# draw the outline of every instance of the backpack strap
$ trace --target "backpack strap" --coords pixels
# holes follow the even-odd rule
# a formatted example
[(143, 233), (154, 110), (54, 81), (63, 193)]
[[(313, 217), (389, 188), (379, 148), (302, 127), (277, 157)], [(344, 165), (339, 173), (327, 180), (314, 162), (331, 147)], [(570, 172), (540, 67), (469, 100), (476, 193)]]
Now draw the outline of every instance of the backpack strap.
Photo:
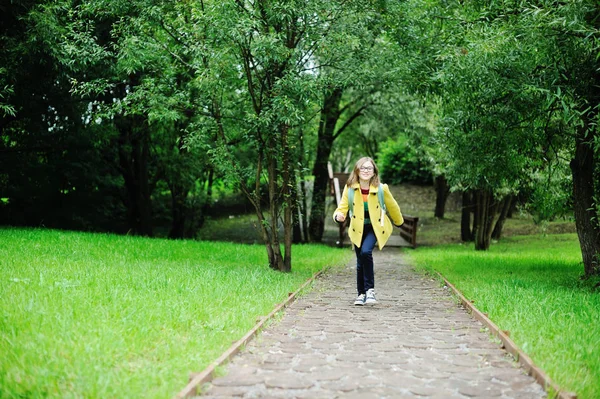
[[(383, 217), (387, 212), (387, 211), (384, 199), (384, 194), (383, 185), (379, 183), (378, 192), (378, 198), (382, 212), (381, 219), (383, 224)], [(348, 191), (348, 199), (349, 213), (350, 219), (353, 215), (353, 208), (355, 189), (349, 186)]]
[(384, 199), (384, 194), (383, 185), (381, 184), (379, 184), (378, 193), (378, 197), (380, 205), (384, 213), (387, 213), (387, 211)]

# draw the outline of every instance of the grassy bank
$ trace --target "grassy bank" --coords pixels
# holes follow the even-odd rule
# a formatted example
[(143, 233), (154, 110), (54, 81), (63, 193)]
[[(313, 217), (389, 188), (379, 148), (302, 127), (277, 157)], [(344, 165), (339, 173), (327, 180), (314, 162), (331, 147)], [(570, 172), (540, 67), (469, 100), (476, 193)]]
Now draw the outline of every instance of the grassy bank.
[(25, 229), (0, 229), (0, 354), (0, 397), (57, 398), (81, 397), (96, 398), (170, 398), (187, 384), (189, 373), (202, 370), (255, 324), (258, 316), (266, 315), (313, 274), (324, 267), (346, 264), (350, 251), (314, 245), (293, 247), (293, 273), (286, 274), (271, 271), (266, 264), (266, 253), (263, 246), (243, 246), (225, 243), (163, 240), (109, 235)]
[(429, 248), (423, 247), (409, 253), (420, 269), (439, 271), (495, 322), (503, 330), (510, 330), (512, 339), (561, 387), (577, 393), (580, 399), (600, 398), (600, 358), (597, 353), (600, 346), (600, 291), (594, 287), (598, 280), (586, 281), (579, 279), (583, 272), (580, 250), (576, 234), (511, 237), (493, 245), (488, 252), (475, 252), (472, 245), (449, 245)]
[[(408, 184), (390, 186), (390, 190), (398, 201), (404, 214), (419, 217), (418, 242), (420, 246), (431, 246), (443, 244), (461, 243), (461, 214), (462, 202), (460, 192), (451, 193), (446, 203), (444, 218), (440, 220), (434, 216), (436, 194), (433, 186), (421, 186)], [(535, 223), (534, 218), (520, 208), (513, 213), (512, 217), (507, 219), (502, 231), (502, 237), (508, 237), (526, 235), (575, 233), (575, 224), (573, 218), (560, 218), (551, 222)]]

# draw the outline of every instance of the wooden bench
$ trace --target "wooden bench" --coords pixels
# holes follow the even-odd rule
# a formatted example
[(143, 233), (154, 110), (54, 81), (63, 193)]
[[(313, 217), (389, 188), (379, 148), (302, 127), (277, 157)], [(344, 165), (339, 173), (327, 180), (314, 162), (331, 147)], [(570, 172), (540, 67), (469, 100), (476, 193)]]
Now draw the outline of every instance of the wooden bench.
[[(337, 205), (340, 203), (344, 185), (345, 185), (351, 173), (333, 172), (331, 163), (328, 163), (328, 169), (330, 184), (330, 195), (334, 197)], [(404, 223), (400, 228), (400, 236), (409, 243), (412, 248), (416, 248), (417, 244), (417, 230), (419, 218), (407, 215), (403, 215), (404, 219)], [(339, 238), (337, 242), (337, 246), (343, 246), (348, 221), (344, 223), (338, 223), (339, 229)]]

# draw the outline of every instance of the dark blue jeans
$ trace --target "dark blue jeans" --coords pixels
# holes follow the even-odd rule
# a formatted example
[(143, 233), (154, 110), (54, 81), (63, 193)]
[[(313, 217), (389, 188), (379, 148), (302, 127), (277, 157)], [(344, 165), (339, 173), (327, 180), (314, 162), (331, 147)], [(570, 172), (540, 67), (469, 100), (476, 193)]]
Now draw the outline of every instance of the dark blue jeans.
[(365, 294), (367, 290), (374, 288), (374, 275), (373, 250), (377, 240), (371, 224), (365, 224), (363, 234), (361, 246), (360, 248), (355, 245), (354, 247), (357, 258), (357, 288), (358, 294)]

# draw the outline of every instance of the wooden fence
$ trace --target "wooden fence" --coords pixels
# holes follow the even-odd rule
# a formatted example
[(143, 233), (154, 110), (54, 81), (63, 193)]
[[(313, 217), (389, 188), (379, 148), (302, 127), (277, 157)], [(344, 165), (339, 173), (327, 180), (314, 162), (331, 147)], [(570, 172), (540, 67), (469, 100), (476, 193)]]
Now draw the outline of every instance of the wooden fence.
[(400, 227), (400, 236), (408, 242), (412, 247), (412, 248), (416, 248), (417, 244), (417, 230), (419, 218), (407, 215), (403, 215), (404, 219), (404, 223)]

